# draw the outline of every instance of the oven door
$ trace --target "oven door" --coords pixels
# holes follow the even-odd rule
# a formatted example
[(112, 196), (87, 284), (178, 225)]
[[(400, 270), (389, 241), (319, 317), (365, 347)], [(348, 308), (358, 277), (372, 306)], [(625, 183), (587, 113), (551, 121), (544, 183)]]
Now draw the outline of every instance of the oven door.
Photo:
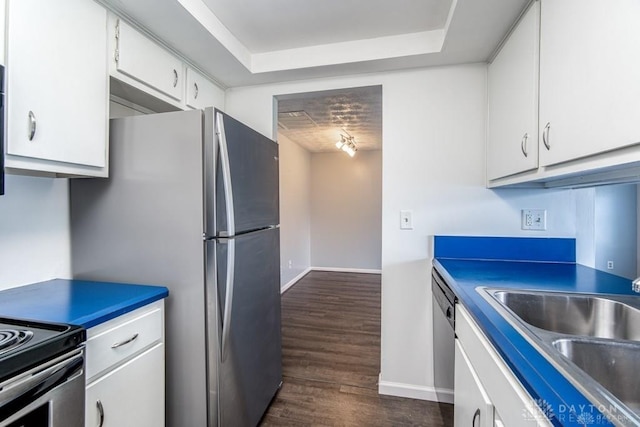
[(84, 422), (85, 388), (84, 359), (84, 349), (77, 349), (34, 368), (0, 384), (0, 427), (83, 427)]

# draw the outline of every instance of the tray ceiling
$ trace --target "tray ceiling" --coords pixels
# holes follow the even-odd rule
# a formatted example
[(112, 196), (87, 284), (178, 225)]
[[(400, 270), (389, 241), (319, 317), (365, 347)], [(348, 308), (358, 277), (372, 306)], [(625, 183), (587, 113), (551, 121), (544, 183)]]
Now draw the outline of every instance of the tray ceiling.
[(452, 0), (337, 0), (321, 1), (277, 0), (266, 1), (262, 0), (203, 0), (206, 5), (238, 40), (246, 46), (249, 51), (256, 53), (375, 38), (444, 29), (452, 6)]
[(434, 66), (487, 61), (530, 0), (331, 0), (314, 2), (293, 0), (97, 0), (136, 25), (152, 34), (169, 48), (181, 53), (194, 65), (225, 88), (257, 84)]

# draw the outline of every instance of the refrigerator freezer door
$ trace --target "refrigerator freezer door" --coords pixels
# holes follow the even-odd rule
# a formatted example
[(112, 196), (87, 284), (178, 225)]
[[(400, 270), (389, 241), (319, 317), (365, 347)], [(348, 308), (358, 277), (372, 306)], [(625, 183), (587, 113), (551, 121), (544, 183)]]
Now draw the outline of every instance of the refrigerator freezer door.
[[(214, 234), (207, 230), (207, 234), (213, 236), (231, 236), (279, 224), (279, 177), (278, 144), (222, 112), (215, 110), (207, 110), (207, 119), (210, 120), (210, 114), (215, 111), (215, 132), (217, 139), (215, 154), (215, 209), (216, 217)], [(232, 215), (232, 220), (228, 221), (228, 215)], [(206, 206), (214, 205), (208, 201)], [(208, 194), (209, 199), (214, 195)]]
[[(218, 391), (218, 408), (219, 426), (236, 426), (257, 425), (282, 381), (279, 274), (279, 229), (271, 228), (231, 238), (207, 241), (207, 253), (215, 252), (216, 267), (207, 264), (207, 269), (216, 268), (218, 313), (210, 313), (208, 327), (210, 339), (218, 338), (219, 342), (217, 358), (219, 362), (217, 372), (209, 373), (217, 375)], [(215, 378), (209, 377), (210, 396), (215, 393)]]

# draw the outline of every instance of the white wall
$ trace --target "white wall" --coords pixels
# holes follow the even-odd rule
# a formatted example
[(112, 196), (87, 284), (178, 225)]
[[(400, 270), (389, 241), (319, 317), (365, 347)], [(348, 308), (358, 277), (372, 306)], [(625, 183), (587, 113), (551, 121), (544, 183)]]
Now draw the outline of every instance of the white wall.
[(576, 198), (576, 238), (577, 244), (576, 259), (577, 263), (590, 267), (595, 268), (596, 248), (595, 223), (595, 188), (586, 188), (575, 190)]
[(111, 100), (109, 104), (109, 118), (111, 119), (116, 118), (120, 118), (138, 115), (145, 114), (141, 111), (137, 110), (132, 106), (135, 104), (131, 104), (131, 106), (127, 105)]
[(40, 178), (6, 175), (5, 195), (0, 197), (0, 289), (4, 289), (30, 283), (57, 278), (70, 278), (70, 249), (68, 193), (68, 181), (64, 179)]
[(280, 219), (281, 269), (281, 288), (285, 289), (310, 267), (310, 182), (311, 154), (306, 150), (282, 134), (278, 134), (280, 173)]
[[(638, 208), (637, 204), (638, 192), (638, 185), (628, 185), (613, 185), (575, 190), (577, 197), (576, 215), (578, 251), (577, 262), (584, 265), (634, 280), (638, 275)], [(613, 261), (613, 269), (608, 269), (607, 261)]]
[(313, 153), (311, 163), (311, 263), (312, 267), (381, 270), (382, 204), (382, 151), (359, 151), (352, 159), (343, 152)]
[(5, 37), (6, 9), (6, 0), (0, 0), (0, 64), (5, 65)]
[[(636, 266), (637, 260), (637, 191), (635, 185), (614, 185), (595, 188), (595, 245), (596, 249), (595, 268), (631, 279), (637, 278), (637, 270)], [(607, 261), (613, 261), (614, 269), (608, 269)]]
[[(427, 398), (433, 397), (432, 318), (430, 271), (432, 255), (431, 235), (439, 234), (562, 236), (575, 237), (576, 193), (569, 190), (486, 190), (485, 183), (486, 64), (467, 65), (276, 84), (231, 89), (227, 91), (226, 111), (269, 137), (274, 135), (274, 96), (287, 94), (382, 84), (383, 88), (382, 265), (382, 329), (381, 392)], [(524, 232), (520, 230), (520, 212), (521, 208), (544, 208), (548, 210), (548, 230), (544, 232)], [(402, 208), (414, 211), (414, 230), (399, 230), (399, 212)]]

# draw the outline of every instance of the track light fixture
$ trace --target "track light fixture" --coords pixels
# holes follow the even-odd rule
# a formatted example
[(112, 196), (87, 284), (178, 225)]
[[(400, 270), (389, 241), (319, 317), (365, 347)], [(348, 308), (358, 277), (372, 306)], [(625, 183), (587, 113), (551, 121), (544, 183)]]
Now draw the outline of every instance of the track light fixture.
[(357, 152), (357, 147), (353, 136), (347, 134), (347, 136), (340, 134), (340, 140), (336, 143), (336, 147), (341, 150), (348, 154), (350, 157), (354, 157), (356, 150)]

